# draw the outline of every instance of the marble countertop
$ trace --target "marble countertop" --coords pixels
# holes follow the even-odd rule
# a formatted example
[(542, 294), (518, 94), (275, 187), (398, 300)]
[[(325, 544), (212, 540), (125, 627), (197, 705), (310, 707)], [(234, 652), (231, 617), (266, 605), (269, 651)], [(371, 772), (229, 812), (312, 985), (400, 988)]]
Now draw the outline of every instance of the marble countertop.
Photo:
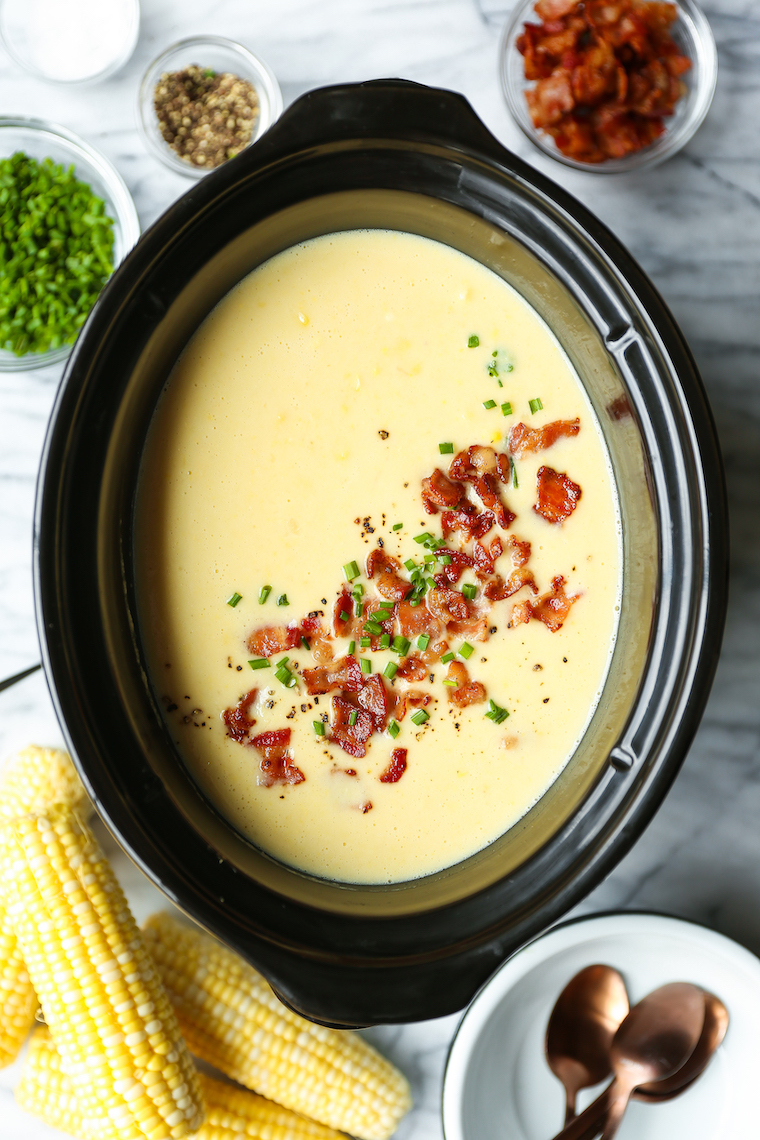
[[(149, 59), (181, 36), (212, 31), (243, 42), (268, 62), (280, 81), (286, 105), (309, 88), (334, 82), (398, 76), (462, 91), (497, 138), (582, 200), (614, 231), (648, 272), (674, 312), (694, 352), (712, 402), (726, 461), (732, 528), (731, 601), (717, 678), (696, 740), (666, 803), (632, 851), (577, 910), (579, 914), (618, 908), (659, 910), (701, 921), (760, 953), (760, 431), (760, 11), (754, 0), (709, 0), (706, 10), (718, 43), (720, 73), (715, 101), (703, 128), (681, 154), (653, 171), (606, 179), (569, 170), (536, 152), (508, 118), (497, 81), (497, 39), (510, 5), (500, 0), (295, 0), (267, 4), (249, 0), (142, 0), (142, 27), (135, 54), (119, 75), (97, 87), (68, 90), (27, 77), (0, 51), (0, 113), (45, 116), (68, 126), (104, 152), (117, 167), (133, 195), (144, 228), (192, 185), (148, 155), (135, 124), (136, 91)], [(31, 573), (31, 529), (35, 479), (45, 427), (62, 369), (0, 375), (0, 680), (39, 660), (33, 613)], [(398, 1140), (441, 1140), (440, 1087), (446, 1053), (458, 1018), (369, 1032), (411, 1078), (417, 1106), (398, 1132)], [(40, 673), (0, 694), (0, 758), (30, 741), (57, 744), (61, 735)], [(17, 1110), (11, 1094), (19, 1064), (0, 1072), (1, 1133), (11, 1140), (44, 1140), (59, 1135)], [(139, 919), (162, 904), (162, 899), (103, 831), (102, 837)]]

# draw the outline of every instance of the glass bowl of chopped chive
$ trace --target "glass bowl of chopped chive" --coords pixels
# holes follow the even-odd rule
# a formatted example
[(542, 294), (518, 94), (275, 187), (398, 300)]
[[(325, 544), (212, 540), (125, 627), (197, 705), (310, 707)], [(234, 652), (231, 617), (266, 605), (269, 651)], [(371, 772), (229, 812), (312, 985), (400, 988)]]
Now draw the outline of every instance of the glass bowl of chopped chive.
[(141, 83), (138, 99), (139, 120), (146, 143), (151, 152), (174, 171), (197, 179), (223, 164), (261, 136), (282, 112), (283, 102), (279, 84), (267, 65), (243, 46), (222, 37), (209, 35), (187, 38), (172, 45), (150, 64)]
[(134, 204), (123, 180), (103, 155), (65, 128), (42, 120), (0, 117), (0, 371), (21, 371), (61, 362), (67, 357), (82, 325), (110, 274), (140, 237), (140, 227)]

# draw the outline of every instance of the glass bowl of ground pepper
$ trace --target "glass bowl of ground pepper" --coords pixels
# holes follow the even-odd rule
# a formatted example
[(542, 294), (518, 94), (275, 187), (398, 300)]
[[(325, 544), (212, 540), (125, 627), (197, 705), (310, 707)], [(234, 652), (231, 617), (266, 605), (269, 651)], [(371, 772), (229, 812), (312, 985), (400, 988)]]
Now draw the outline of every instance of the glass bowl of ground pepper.
[(217, 168), (260, 137), (279, 116), (283, 108), (282, 95), (276, 79), (266, 64), (241, 45), (219, 36), (199, 36), (185, 39), (173, 45), (154, 60), (144, 75), (139, 92), (139, 119), (148, 148), (169, 167), (179, 173), (197, 178)]
[(580, 0), (519, 0), (503, 31), (499, 47), (499, 68), (502, 90), (510, 112), (520, 129), (543, 153), (571, 167), (593, 173), (614, 174), (655, 166), (675, 154), (693, 137), (710, 108), (717, 80), (717, 52), (710, 24), (694, 0)]
[(65, 360), (104, 283), (141, 235), (135, 205), (121, 177), (104, 156), (66, 128), (40, 119), (0, 117), (0, 373), (38, 368)]

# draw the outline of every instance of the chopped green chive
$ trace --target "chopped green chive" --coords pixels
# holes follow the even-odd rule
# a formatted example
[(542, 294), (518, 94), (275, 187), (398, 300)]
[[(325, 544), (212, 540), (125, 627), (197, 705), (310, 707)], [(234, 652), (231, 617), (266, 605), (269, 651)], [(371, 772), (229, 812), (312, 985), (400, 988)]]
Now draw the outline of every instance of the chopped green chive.
[(372, 671), (372, 664), (370, 659), (360, 658), (360, 665), (362, 673), (366, 674), (370, 674)]
[(356, 645), (355, 639), (349, 642), (348, 651), (348, 655), (352, 655), (355, 653)]
[(289, 657), (285, 655), (280, 661), (276, 662), (276, 667), (278, 668), (286, 665), (289, 661)]
[(371, 646), (371, 638), (368, 636), (360, 638), (360, 647), (367, 648)]
[(388, 725), (388, 731), (392, 738), (396, 738), (400, 732), (400, 726), (396, 720), (391, 720)]
[(477, 594), (477, 587), (473, 584), (464, 584), (461, 590), (462, 594), (469, 600), (474, 600)]
[(282, 665), (276, 669), (275, 676), (284, 686), (290, 688), (296, 686), (296, 679), (287, 667)]
[(233, 608), (235, 608), (239, 602), (243, 598), (238, 592), (234, 592), (227, 600), (227, 604)]
[(419, 649), (423, 651), (426, 650), (430, 642), (430, 635), (423, 634), (418, 637), (417, 641), (417, 645)]
[(453, 679), (447, 679), (449, 678), (443, 680), (443, 684), (447, 686), (456, 688), (459, 687), (457, 681)]
[(422, 725), (430, 719), (428, 713), (423, 709), (419, 709), (411, 716), (411, 720), (418, 726)]
[(360, 583), (356, 583), (352, 588), (351, 593), (353, 597), (357, 600), (361, 599), (363, 595), (364, 591), (364, 586)]
[(543, 406), (541, 398), (537, 398), (529, 400), (529, 407), (532, 414), (535, 414), (538, 410), (542, 410)]
[(454, 660), (455, 656), (454, 652), (448, 652), (441, 657), (441, 663), (447, 663)]
[(433, 536), (428, 532), (424, 532), (414, 537), (414, 541), (419, 544), (423, 544), (429, 542), (434, 541)]
[(267, 658), (261, 658), (247, 661), (252, 670), (257, 670), (271, 667), (270, 662)]
[(497, 385), (501, 388), (503, 388), (503, 382), (500, 380), (502, 379), (497, 379)]
[(343, 566), (343, 572), (347, 581), (351, 582), (358, 577), (360, 573), (357, 561), (353, 560)]
[(286, 594), (284, 593), (278, 597), (276, 603), (277, 606), (289, 606), (289, 601)]
[(412, 598), (409, 602), (410, 607), (415, 607), (420, 605), (420, 598)]
[(505, 402), (501, 404), (501, 411), (504, 416), (507, 416), (513, 414), (512, 406), (510, 402)]
[(413, 559), (407, 559), (404, 563), (404, 565), (407, 570), (412, 571), (416, 568), (416, 564)]
[(489, 376), (493, 378), (498, 378), (499, 373), (494, 362), (487, 365), (487, 371)]
[(496, 407), (496, 401), (490, 399), (483, 402), (483, 406), (486, 410), (490, 410)]
[(505, 370), (507, 373), (511, 373), (514, 369), (514, 365), (511, 363), (507, 363), (507, 364), (503, 366)]
[(398, 523), (393, 525), (392, 530), (394, 531), (398, 531), (402, 529), (404, 524), (402, 523)]
[(392, 661), (388, 661), (383, 671), (384, 675), (385, 676), (390, 679), (394, 678), (398, 669), (398, 665)]
[(430, 589), (436, 589), (436, 584), (433, 578), (428, 576), (425, 580), (427, 584)]
[(365, 633), (368, 633), (373, 636), (379, 636), (382, 632), (382, 626), (377, 622), (373, 620), (367, 620), (364, 625), (364, 629)]
[(390, 634), (385, 633), (380, 636), (380, 649), (388, 649), (390, 646)]
[(305, 637), (301, 636), (300, 640), (301, 646), (307, 650), (310, 650), (310, 646), (309, 642)]
[(345, 611), (346, 610), (341, 610), (339, 616), (340, 620), (344, 622), (350, 620), (350, 614)]
[(517, 473), (515, 464), (511, 455), (510, 458), (510, 467), (512, 479), (513, 488), (517, 490), (519, 486)]
[(355, 609), (355, 616), (358, 618), (362, 617), (364, 608), (364, 604), (360, 601), (356, 601), (354, 609)]
[(264, 586), (262, 586), (259, 592), (258, 599), (259, 604), (264, 604), (272, 590), (272, 588), (269, 584)]
[(393, 650), (403, 656), (408, 653), (411, 643), (407, 638), (401, 635), (396, 635), (393, 640), (392, 645)]
[(486, 718), (491, 719), (494, 723), (499, 724), (503, 723), (510, 715), (508, 710), (497, 705), (491, 698), (489, 711), (485, 714)]
[(349, 721), (348, 719), (349, 726), (353, 726), (356, 724), (358, 717), (358, 711), (354, 709), (349, 715)]
[(439, 446), (439, 453), (443, 455), (444, 454), (453, 454), (454, 450), (453, 442), (440, 442), (438, 446)]
[(468, 642), (464, 642), (458, 651), (459, 655), (466, 659), (469, 659), (474, 651), (474, 647)]
[(323, 722), (319, 720), (312, 721), (313, 727), (317, 736), (323, 737), (325, 734), (325, 726)]
[(471, 335), (468, 339), (467, 343), (469, 348), (478, 347), (480, 343), (478, 335)]
[(435, 555), (431, 554), (426, 554), (423, 558), (424, 563), (428, 564), (436, 561)]
[(438, 559), (442, 565), (450, 565), (452, 561), (451, 555), (440, 555)]

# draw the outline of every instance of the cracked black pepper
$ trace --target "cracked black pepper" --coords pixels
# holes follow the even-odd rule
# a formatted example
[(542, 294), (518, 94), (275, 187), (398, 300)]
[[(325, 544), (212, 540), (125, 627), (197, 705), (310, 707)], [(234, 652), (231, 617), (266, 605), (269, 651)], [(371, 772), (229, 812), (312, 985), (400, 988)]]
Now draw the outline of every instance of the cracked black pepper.
[(250, 142), (259, 113), (259, 101), (252, 83), (230, 73), (218, 73), (208, 68), (192, 65), (180, 71), (162, 74), (154, 90), (154, 106), (163, 138), (182, 160), (192, 165), (209, 169), (217, 167), (237, 154)]

